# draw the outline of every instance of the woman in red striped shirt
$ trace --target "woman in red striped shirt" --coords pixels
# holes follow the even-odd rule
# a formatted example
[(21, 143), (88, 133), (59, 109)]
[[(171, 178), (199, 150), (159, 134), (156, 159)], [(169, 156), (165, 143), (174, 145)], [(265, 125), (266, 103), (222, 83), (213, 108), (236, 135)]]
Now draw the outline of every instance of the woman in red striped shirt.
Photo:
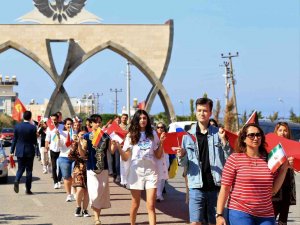
[(276, 176), (272, 174), (267, 164), (267, 153), (265, 147), (265, 137), (261, 128), (255, 124), (247, 124), (242, 129), (239, 135), (236, 151), (227, 160), (222, 175), (222, 183), (217, 204), (217, 225), (227, 225), (222, 214), (227, 200), (229, 212), (228, 214), (230, 225), (275, 225), (275, 220), (272, 202), (272, 196), (278, 191), (282, 184), (288, 168), (291, 168), (293, 164), (293, 157), (289, 158), (281, 167), (276, 174)]

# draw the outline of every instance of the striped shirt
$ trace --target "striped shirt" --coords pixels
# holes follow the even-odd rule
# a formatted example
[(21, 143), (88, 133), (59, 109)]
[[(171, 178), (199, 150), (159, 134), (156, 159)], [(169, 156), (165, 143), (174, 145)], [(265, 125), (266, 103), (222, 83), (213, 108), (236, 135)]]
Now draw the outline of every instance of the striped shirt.
[(222, 185), (228, 186), (232, 187), (229, 195), (228, 204), (228, 208), (241, 211), (257, 217), (274, 217), (273, 205), (272, 204), (272, 191), (274, 176), (269, 169), (265, 157), (259, 158), (255, 158), (249, 157), (244, 153), (233, 153), (227, 160), (224, 169), (222, 173)]

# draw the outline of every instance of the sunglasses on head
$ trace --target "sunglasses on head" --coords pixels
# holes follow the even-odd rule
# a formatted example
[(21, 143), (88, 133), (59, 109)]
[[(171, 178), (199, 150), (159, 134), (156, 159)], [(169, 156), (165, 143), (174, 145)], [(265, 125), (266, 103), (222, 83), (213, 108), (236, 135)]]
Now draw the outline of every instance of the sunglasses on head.
[(249, 133), (245, 136), (252, 140), (256, 137), (258, 138), (258, 139), (262, 137), (262, 134), (260, 133)]

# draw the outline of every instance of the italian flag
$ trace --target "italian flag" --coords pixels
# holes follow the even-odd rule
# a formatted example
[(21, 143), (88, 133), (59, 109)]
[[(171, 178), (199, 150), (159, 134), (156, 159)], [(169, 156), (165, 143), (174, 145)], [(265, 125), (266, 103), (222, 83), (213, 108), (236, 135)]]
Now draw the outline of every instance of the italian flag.
[(274, 147), (271, 151), (268, 156), (268, 167), (271, 171), (273, 174), (287, 159), (287, 158), (285, 154), (284, 150), (281, 144), (280, 143)]

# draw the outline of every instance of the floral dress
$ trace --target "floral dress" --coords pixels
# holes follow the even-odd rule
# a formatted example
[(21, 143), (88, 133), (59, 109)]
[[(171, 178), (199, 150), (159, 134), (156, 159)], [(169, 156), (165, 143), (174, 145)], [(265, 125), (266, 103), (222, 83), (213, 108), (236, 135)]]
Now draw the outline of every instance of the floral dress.
[(84, 157), (80, 156), (80, 154), (78, 148), (78, 143), (73, 143), (70, 151), (68, 156), (69, 158), (70, 159), (75, 161), (75, 163), (73, 171), (73, 175), (72, 186), (75, 187), (80, 187), (87, 188), (87, 179), (86, 166), (87, 152)]

